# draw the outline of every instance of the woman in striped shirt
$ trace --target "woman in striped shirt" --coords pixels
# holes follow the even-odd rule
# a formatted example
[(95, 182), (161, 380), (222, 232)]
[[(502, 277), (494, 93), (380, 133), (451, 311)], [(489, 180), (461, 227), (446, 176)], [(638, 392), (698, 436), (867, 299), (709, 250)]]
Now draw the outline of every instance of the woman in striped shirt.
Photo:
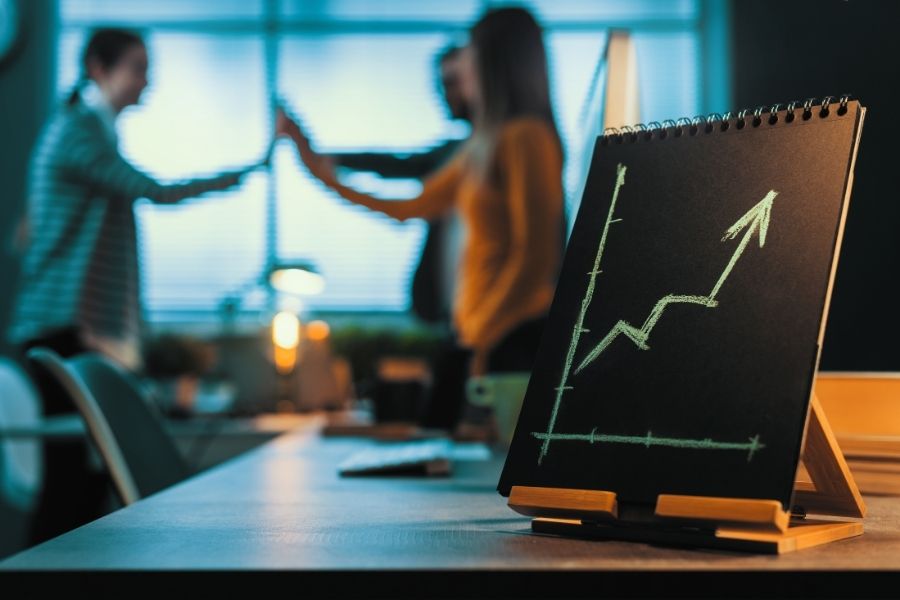
[(9, 336), (23, 351), (35, 346), (48, 346), (67, 356), (86, 350), (100, 351), (130, 367), (138, 367), (141, 323), (136, 228), (133, 204), (139, 197), (158, 203), (172, 203), (207, 192), (226, 189), (238, 184), (243, 176), (258, 165), (214, 177), (172, 184), (160, 183), (131, 165), (119, 152), (115, 122), (122, 109), (138, 103), (147, 83), (148, 55), (143, 39), (135, 33), (114, 29), (103, 29), (93, 32), (82, 56), (83, 76), (72, 95), (45, 128), (33, 154), (30, 173), (27, 216), (31, 238), (25, 250), (22, 280)]

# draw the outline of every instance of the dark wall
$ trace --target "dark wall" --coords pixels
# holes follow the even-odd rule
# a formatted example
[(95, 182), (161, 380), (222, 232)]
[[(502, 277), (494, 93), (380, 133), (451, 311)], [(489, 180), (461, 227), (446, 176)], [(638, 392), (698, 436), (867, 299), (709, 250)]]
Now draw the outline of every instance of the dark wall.
[(11, 236), (24, 210), (25, 200), (26, 171), (30, 152), (42, 125), (49, 115), (54, 100), (57, 27), (57, 0), (24, 0), (18, 2), (23, 22), (19, 48), (11, 58), (0, 66), (0, 352), (6, 350), (5, 333), (18, 274), (18, 262), (11, 249)]
[(900, 141), (900, 111), (897, 94), (900, 52), (900, 2), (877, 0), (821, 0), (789, 3), (772, 0), (734, 0), (732, 7), (733, 29), (733, 97), (736, 109), (850, 92), (868, 108), (855, 174), (855, 181), (824, 345), (821, 367), (828, 370), (900, 370), (900, 325), (898, 267), (900, 263), (900, 201), (897, 190), (898, 168), (896, 158)]

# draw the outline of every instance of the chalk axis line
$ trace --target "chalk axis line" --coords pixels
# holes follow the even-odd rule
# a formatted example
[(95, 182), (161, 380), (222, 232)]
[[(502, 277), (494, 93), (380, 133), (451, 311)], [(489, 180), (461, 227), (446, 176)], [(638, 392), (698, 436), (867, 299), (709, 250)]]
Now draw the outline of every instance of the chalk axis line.
[(621, 220), (613, 217), (620, 190), (624, 186), (627, 167), (620, 163), (617, 167), (617, 176), (610, 207), (601, 236), (592, 270), (588, 272), (589, 280), (565, 359), (560, 385), (555, 388), (555, 400), (546, 432), (531, 432), (533, 437), (542, 441), (538, 464), (546, 457), (551, 441), (570, 441), (640, 445), (647, 447), (658, 446), (704, 450), (738, 450), (747, 452), (747, 462), (751, 461), (755, 453), (766, 446), (759, 441), (759, 435), (749, 438), (749, 442), (721, 442), (710, 439), (691, 439), (654, 436), (650, 431), (641, 436), (615, 435), (597, 433), (596, 427), (586, 434), (572, 433), (554, 433), (559, 410), (565, 392), (575, 389), (569, 382), (569, 374), (578, 374), (599, 358), (615, 339), (622, 335), (631, 340), (638, 349), (649, 350), (647, 342), (652, 331), (668, 306), (675, 304), (694, 304), (709, 308), (718, 306), (717, 295), (754, 234), (758, 234), (760, 249), (764, 246), (774, 200), (778, 193), (772, 190), (726, 231), (721, 241), (735, 239), (741, 231), (747, 230), (732, 256), (709, 294), (705, 296), (677, 294), (668, 294), (657, 302), (640, 328), (620, 319), (594, 348), (584, 358), (572, 373), (572, 368), (581, 335), (590, 331), (584, 328), (584, 321), (595, 290), (597, 276), (601, 273), (600, 266), (610, 227)]

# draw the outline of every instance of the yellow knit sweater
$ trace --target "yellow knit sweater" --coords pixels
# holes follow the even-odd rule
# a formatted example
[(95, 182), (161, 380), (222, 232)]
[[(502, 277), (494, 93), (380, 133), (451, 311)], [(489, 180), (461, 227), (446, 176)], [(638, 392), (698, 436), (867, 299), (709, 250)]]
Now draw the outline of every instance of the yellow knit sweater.
[(422, 192), (417, 198), (401, 201), (380, 200), (337, 184), (332, 185), (336, 191), (349, 200), (397, 219), (437, 217), (455, 206), (467, 230), (457, 276), (456, 294), (453, 304), (453, 321), (460, 343), (474, 350), (478, 364), (496, 344), (521, 323), (545, 314), (551, 305), (560, 260), (563, 200), (562, 177), (562, 157), (552, 128), (543, 120), (531, 116), (509, 121), (501, 128), (490, 164), (487, 169), (475, 169), (465, 148), (443, 168), (425, 181)]

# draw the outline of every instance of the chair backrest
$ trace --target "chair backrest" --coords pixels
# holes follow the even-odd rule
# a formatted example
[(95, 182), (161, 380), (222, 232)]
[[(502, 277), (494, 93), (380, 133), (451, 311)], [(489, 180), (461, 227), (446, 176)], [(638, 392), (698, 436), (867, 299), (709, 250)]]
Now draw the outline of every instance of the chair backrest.
[[(8, 436), (0, 432), (0, 500), (22, 511), (30, 511), (36, 502), (43, 480), (43, 449), (40, 439), (35, 436)], [(14, 361), (0, 357), (0, 430), (39, 428), (41, 421), (41, 408), (40, 397), (28, 374)]]
[(151, 410), (136, 379), (120, 366), (97, 354), (83, 354), (65, 360), (49, 349), (35, 347), (27, 356), (58, 381), (74, 403), (84, 419), (91, 437), (107, 465), (120, 498), (127, 505), (181, 481), (190, 474), (188, 467), (172, 440)]

